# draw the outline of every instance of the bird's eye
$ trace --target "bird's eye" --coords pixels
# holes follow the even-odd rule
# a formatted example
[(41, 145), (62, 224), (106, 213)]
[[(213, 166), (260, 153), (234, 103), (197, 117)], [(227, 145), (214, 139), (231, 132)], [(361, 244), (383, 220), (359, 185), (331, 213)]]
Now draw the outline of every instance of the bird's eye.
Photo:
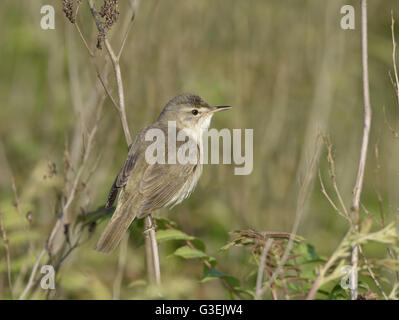
[(198, 113), (199, 113), (197, 109), (193, 109), (192, 112), (193, 115), (198, 115)]

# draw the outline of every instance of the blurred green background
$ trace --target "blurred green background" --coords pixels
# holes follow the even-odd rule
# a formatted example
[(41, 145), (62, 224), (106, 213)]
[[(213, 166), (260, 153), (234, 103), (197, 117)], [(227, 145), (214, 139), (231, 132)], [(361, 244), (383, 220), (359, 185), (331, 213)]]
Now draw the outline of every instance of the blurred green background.
[[(237, 247), (225, 252), (218, 251), (229, 239), (229, 232), (236, 229), (251, 229), (290, 232), (294, 221), (299, 178), (312, 154), (318, 132), (329, 134), (334, 147), (338, 183), (345, 202), (349, 208), (357, 170), (363, 119), (360, 42), (360, 2), (335, 0), (268, 1), (264, 0), (149, 0), (141, 2), (121, 62), (126, 98), (128, 121), (133, 135), (154, 121), (168, 100), (183, 92), (194, 92), (213, 105), (233, 105), (233, 110), (214, 117), (212, 128), (254, 128), (254, 170), (250, 176), (235, 176), (233, 165), (206, 165), (200, 183), (189, 199), (171, 210), (162, 210), (158, 213), (177, 222), (181, 230), (202, 239), (207, 246), (207, 252), (218, 260), (218, 269), (251, 284), (250, 253)], [(60, 1), (2, 0), (0, 7), (0, 209), (10, 242), (15, 290), (20, 292), (33, 262), (55, 222), (63, 185), (64, 150), (67, 146), (73, 158), (79, 159), (80, 124), (91, 121), (97, 103), (96, 92), (102, 90), (86, 50), (76, 31), (63, 14)], [(398, 114), (399, 109), (389, 75), (392, 70), (391, 10), (399, 23), (399, 3), (394, 0), (369, 0), (369, 61), (371, 98), (373, 117), (362, 205), (379, 220), (377, 192), (381, 193), (388, 221), (399, 209), (398, 180), (399, 143), (385, 123), (384, 108), (388, 122), (395, 128), (399, 127)], [(106, 223), (102, 223), (90, 241), (77, 249), (67, 260), (58, 277), (57, 297), (81, 299), (112, 298), (114, 280), (118, 264), (119, 249), (106, 256), (94, 252), (93, 247)], [(76, 216), (82, 208), (93, 210), (104, 204), (110, 187), (127, 154), (123, 131), (111, 102), (106, 99), (91, 164), (101, 155), (100, 161), (84, 193), (72, 206), (72, 215)], [(227, 293), (220, 282), (199, 283), (203, 269), (200, 263), (168, 256), (173, 252), (173, 245), (160, 245), (161, 270), (169, 298), (204, 299), (228, 298)], [(320, 255), (330, 255), (347, 229), (346, 222), (334, 212), (322, 194), (317, 178), (298, 233), (314, 245)], [(129, 242), (120, 298), (143, 298), (149, 295), (138, 281), (146, 278), (144, 248), (137, 237), (132, 237)], [(14, 205), (12, 178), (14, 176), (22, 214), (33, 212), (30, 235), (34, 250), (28, 255), (27, 233)], [(108, 35), (117, 49), (122, 38), (122, 29), (129, 17), (129, 1), (120, 1), (121, 16)], [(94, 48), (96, 31), (84, 0), (78, 20), (85, 36)], [(340, 29), (340, 7), (352, 3), (356, 13), (356, 30)], [(49, 3), (55, 7), (55, 30), (41, 30), (40, 7)], [(4, 247), (0, 251), (0, 298), (9, 298)], [(318, 163), (326, 184), (331, 190), (324, 150)], [(55, 175), (49, 174), (49, 163), (55, 163), (57, 169)], [(110, 71), (109, 83), (116, 98), (113, 75)], [(385, 254), (375, 247), (373, 255)], [(379, 161), (375, 159), (377, 145)]]

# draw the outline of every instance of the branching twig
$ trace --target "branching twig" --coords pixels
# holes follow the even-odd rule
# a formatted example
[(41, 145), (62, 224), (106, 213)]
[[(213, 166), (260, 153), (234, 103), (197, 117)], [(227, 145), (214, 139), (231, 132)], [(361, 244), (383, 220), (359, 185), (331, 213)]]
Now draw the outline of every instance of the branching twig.
[[(113, 66), (117, 85), (119, 100), (119, 108), (118, 110), (127, 145), (130, 146), (132, 142), (132, 139), (128, 125), (126, 115), (125, 102), (123, 84), (120, 67), (119, 58), (114, 52), (107, 38), (104, 41), (108, 54)], [(88, 0), (89, 6), (94, 20), (99, 31), (100, 32), (104, 32), (101, 21), (100, 21), (97, 13), (94, 8), (92, 0)], [(120, 48), (123, 49), (124, 45)]]
[(332, 182), (335, 193), (342, 208), (344, 214), (348, 219), (349, 217), (348, 211), (345, 205), (342, 197), (338, 187), (336, 176), (335, 163), (333, 155), (332, 146), (331, 142), (327, 137), (324, 141), (327, 147), (327, 158), (329, 166), (329, 172)]
[(104, 79), (95, 60), (95, 55), (91, 49), (90, 48), (81, 30), (77, 21), (75, 21), (74, 25), (78, 33), (88, 52), (92, 62), (95, 68), (97, 76), (104, 89), (114, 106), (118, 112), (119, 114), (120, 110), (120, 107), (113, 97), (109, 89), (108, 88)]
[(96, 122), (89, 133), (86, 147), (84, 150), (82, 162), (74, 178), (72, 187), (69, 191), (62, 209), (60, 217), (57, 220), (44, 247), (36, 260), (33, 267), (27, 284), (19, 299), (23, 300), (33, 287), (35, 283), (36, 274), (40, 263), (46, 253), (55, 250), (53, 246), (57, 235), (62, 232), (64, 236), (61, 244), (55, 244), (59, 248), (63, 245), (64, 241), (68, 241), (68, 236), (65, 232), (68, 228), (70, 221), (68, 210), (75, 197), (77, 188), (83, 174), (83, 170), (86, 166), (88, 159), (93, 147), (94, 138), (97, 132), (102, 106), (105, 99), (103, 98), (100, 104), (97, 115)]

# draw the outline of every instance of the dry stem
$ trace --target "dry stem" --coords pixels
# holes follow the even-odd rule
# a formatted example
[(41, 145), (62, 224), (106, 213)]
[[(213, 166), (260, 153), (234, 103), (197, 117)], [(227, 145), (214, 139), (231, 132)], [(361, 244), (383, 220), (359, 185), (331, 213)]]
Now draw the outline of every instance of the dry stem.
[[(367, 0), (362, 0), (361, 4), (362, 12), (361, 30), (362, 32), (362, 61), (363, 83), (364, 113), (364, 120), (363, 135), (360, 155), (358, 171), (355, 186), (353, 191), (353, 195), (351, 211), (351, 217), (355, 231), (358, 231), (360, 195), (362, 191), (367, 154), (371, 122), (371, 109), (369, 87), (368, 62), (367, 35)], [(351, 288), (351, 299), (356, 301), (358, 294), (358, 260), (359, 250), (357, 245), (352, 247), (351, 261), (353, 269), (352, 276), (352, 282), (355, 288)]]

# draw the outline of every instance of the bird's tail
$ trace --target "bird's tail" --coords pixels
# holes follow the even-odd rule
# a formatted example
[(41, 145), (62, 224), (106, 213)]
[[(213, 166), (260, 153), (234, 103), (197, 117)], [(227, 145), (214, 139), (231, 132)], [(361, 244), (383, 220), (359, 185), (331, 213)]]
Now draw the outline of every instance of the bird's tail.
[(131, 205), (131, 204), (135, 202), (130, 199), (126, 201), (119, 201), (116, 209), (111, 219), (102, 234), (96, 245), (95, 250), (104, 253), (108, 253), (112, 251), (119, 243), (124, 234), (136, 216), (137, 210), (138, 209)]

